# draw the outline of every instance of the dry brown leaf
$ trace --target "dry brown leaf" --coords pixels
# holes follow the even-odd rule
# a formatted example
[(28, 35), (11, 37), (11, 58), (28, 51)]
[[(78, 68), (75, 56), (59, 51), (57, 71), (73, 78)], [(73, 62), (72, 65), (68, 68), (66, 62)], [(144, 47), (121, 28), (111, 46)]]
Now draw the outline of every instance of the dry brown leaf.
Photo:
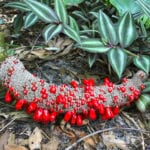
[(11, 133), (9, 135), (8, 141), (8, 145), (11, 145), (16, 144), (15, 141), (15, 134)]
[(107, 149), (110, 149), (118, 147), (119, 148), (122, 150), (129, 150), (129, 149), (126, 143), (125, 142), (125, 141), (118, 139), (116, 139), (114, 135), (112, 134), (114, 133), (110, 133), (108, 134), (104, 134), (102, 135), (103, 139), (103, 143), (106, 145)]
[(9, 133), (6, 131), (5, 133), (0, 136), (0, 150), (3, 150), (4, 145), (6, 145), (9, 137)]
[(31, 51), (31, 55), (32, 54), (38, 57), (39, 58), (43, 59), (47, 56), (51, 54), (47, 51), (45, 50), (39, 50), (37, 51)]
[(4, 148), (4, 150), (29, 150), (23, 146), (13, 145), (5, 145)]
[(59, 143), (60, 145), (60, 141), (57, 139), (59, 138), (57, 138), (54, 136), (53, 136), (50, 141), (46, 144), (42, 144), (42, 150), (57, 150), (58, 148)]
[(29, 138), (29, 146), (30, 150), (38, 149), (41, 150), (41, 146), (42, 136), (42, 132), (41, 131), (37, 126), (32, 133)]

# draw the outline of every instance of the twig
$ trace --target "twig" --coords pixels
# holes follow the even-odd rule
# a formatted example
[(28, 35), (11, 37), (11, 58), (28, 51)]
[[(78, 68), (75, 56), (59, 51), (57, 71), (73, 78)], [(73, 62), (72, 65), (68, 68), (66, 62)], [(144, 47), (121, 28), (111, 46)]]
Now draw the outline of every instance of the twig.
[(149, 131), (144, 131), (140, 129), (128, 128), (124, 128), (112, 127), (114, 128), (110, 128), (97, 131), (87, 135), (81, 138), (74, 143), (70, 146), (65, 149), (66, 150), (70, 150), (74, 147), (79, 143), (87, 138), (90, 138), (88, 137), (93, 136), (99, 133), (105, 132), (117, 129), (126, 130), (132, 130), (142, 132), (147, 132)]
[(0, 133), (1, 132), (6, 128), (15, 120), (17, 119), (15, 118), (14, 118), (2, 128), (0, 129)]

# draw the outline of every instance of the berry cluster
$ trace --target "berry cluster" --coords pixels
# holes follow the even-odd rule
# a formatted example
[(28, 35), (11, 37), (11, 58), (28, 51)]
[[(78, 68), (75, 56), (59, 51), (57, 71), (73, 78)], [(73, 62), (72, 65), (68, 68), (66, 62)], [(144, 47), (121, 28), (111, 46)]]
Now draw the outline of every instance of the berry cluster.
[(5, 102), (9, 103), (15, 100), (15, 109), (20, 110), (25, 109), (27, 114), (32, 114), (33, 120), (44, 123), (54, 122), (59, 114), (63, 114), (65, 122), (69, 122), (73, 125), (81, 126), (84, 118), (88, 118), (94, 121), (99, 114), (103, 120), (114, 118), (119, 112), (120, 107), (124, 105), (128, 105), (132, 102), (136, 101), (139, 97), (142, 90), (146, 87), (143, 83), (147, 76), (143, 71), (140, 71), (135, 74), (132, 79), (123, 78), (122, 83), (117, 85), (111, 82), (109, 78), (104, 78), (102, 85), (96, 86), (92, 78), (88, 79), (84, 79), (81, 84), (74, 80), (73, 79), (69, 85), (64, 84), (60, 85), (50, 84), (39, 78), (27, 71), (24, 66), (19, 60), (14, 57), (9, 57), (1, 64), (0, 69), (0, 79), (5, 87), (8, 89), (5, 96)]

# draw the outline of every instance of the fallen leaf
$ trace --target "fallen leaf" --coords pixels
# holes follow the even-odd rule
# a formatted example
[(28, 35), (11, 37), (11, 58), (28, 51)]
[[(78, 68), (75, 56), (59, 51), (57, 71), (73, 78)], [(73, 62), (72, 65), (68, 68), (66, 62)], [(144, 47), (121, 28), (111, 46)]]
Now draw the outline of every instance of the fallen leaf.
[(16, 144), (15, 141), (15, 134), (11, 133), (9, 135), (8, 141), (8, 145), (12, 145)]
[(53, 136), (50, 141), (46, 144), (42, 144), (42, 150), (57, 150), (58, 148), (59, 143), (60, 145), (60, 141), (57, 139), (59, 138), (57, 138), (54, 136)]
[(9, 137), (9, 134), (7, 130), (6, 132), (1, 135), (0, 138), (0, 150), (3, 150), (4, 145), (6, 145)]
[(4, 148), (4, 150), (29, 150), (23, 146), (13, 145), (5, 145)]
[(37, 126), (32, 133), (29, 138), (29, 146), (30, 150), (38, 149), (41, 150), (41, 146), (42, 136), (42, 132), (41, 131)]
[(119, 149), (124, 150), (129, 150), (129, 149), (126, 143), (125, 142), (125, 141), (115, 138), (116, 137), (112, 134), (114, 133), (110, 133), (108, 134), (104, 134), (102, 135), (103, 139), (103, 143), (106, 145), (107, 149), (110, 149), (118, 147)]

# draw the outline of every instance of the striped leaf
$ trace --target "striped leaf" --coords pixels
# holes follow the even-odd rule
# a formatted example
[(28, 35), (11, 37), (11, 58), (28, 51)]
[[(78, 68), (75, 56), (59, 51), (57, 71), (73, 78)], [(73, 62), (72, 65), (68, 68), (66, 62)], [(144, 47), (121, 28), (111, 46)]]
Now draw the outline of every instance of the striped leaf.
[(7, 4), (6, 3), (5, 7), (10, 7), (15, 8), (22, 11), (30, 11), (30, 10), (25, 3), (19, 2), (11, 2)]
[(83, 2), (85, 0), (64, 0), (65, 4), (70, 5), (78, 5), (78, 4)]
[(117, 35), (114, 25), (110, 19), (106, 14), (101, 11), (100, 11), (98, 15), (98, 25), (100, 32), (102, 38), (109, 43), (114, 44), (112, 45), (117, 45), (118, 41)]
[(24, 22), (24, 28), (27, 28), (35, 24), (38, 20), (37, 14), (36, 16), (33, 12), (29, 12), (26, 16)]
[(58, 17), (57, 16), (53, 10), (54, 9), (52, 9), (45, 4), (34, 0), (23, 0), (24, 4), (25, 2), (26, 4), (32, 11), (34, 13), (38, 16), (38, 18), (47, 23), (54, 22), (58, 21)]
[(72, 27), (78, 34), (79, 32), (79, 27), (76, 21), (73, 17), (69, 16), (69, 21), (71, 29)]
[(60, 20), (61, 21), (65, 24), (69, 23), (68, 22), (68, 18), (65, 6), (63, 2), (63, 0), (55, 0), (55, 11)]
[(110, 50), (110, 48), (105, 46), (104, 45), (101, 41), (98, 40), (100, 39), (84, 39), (86, 40), (82, 40), (81, 45), (79, 45), (79, 49), (80, 48), (86, 51), (94, 53), (104, 53)]
[(71, 26), (65, 25), (64, 30), (64, 34), (65, 34), (72, 39), (78, 43), (81, 43), (80, 35), (77, 33), (77, 31), (70, 27)]
[(126, 47), (130, 46), (137, 37), (137, 33), (135, 23), (134, 25), (134, 21), (131, 14), (129, 13), (125, 13), (121, 18), (119, 22), (118, 29), (118, 33), (119, 41), (122, 47)]
[(88, 63), (90, 68), (93, 66), (96, 60), (97, 56), (97, 54), (90, 54), (88, 57)]
[(145, 87), (145, 88), (142, 92), (146, 93), (149, 92), (150, 94), (150, 80), (145, 82), (144, 81)]
[(57, 35), (61, 32), (63, 28), (62, 24), (57, 25), (55, 24), (51, 24), (47, 26), (46, 26), (43, 31), (43, 36), (46, 42), (47, 42)]
[(150, 105), (150, 95), (148, 94), (142, 94), (136, 103), (137, 108), (142, 112), (145, 112), (148, 105)]
[(144, 12), (146, 15), (150, 17), (150, 1), (146, 0), (148, 1), (142, 0), (137, 0), (136, 2)]
[(136, 66), (144, 71), (148, 74), (150, 71), (150, 56), (144, 55), (142, 55), (138, 57), (135, 57), (133, 61)]
[(119, 78), (121, 78), (123, 72), (126, 66), (127, 60), (127, 55), (124, 51), (124, 50), (120, 48), (115, 48), (117, 49), (111, 49), (108, 53), (108, 60), (112, 67), (115, 73), (116, 73)]

